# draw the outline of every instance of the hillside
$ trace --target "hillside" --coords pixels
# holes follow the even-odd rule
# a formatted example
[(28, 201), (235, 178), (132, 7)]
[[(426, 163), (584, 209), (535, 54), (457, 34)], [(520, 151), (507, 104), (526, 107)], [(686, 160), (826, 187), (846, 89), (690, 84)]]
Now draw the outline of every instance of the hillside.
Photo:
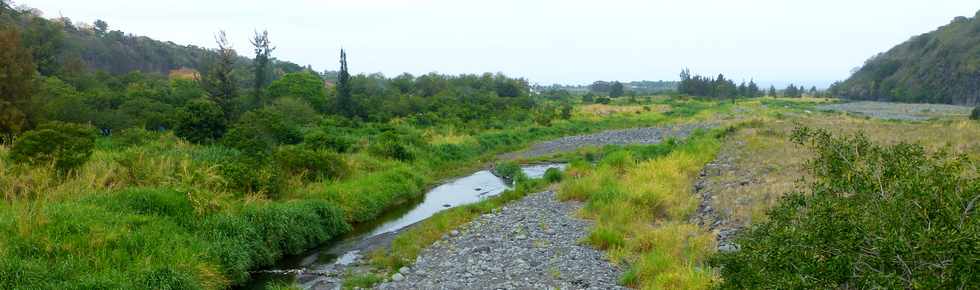
[[(32, 49), (35, 64), (42, 75), (59, 75), (76, 73), (83, 70), (102, 71), (115, 75), (138, 71), (146, 73), (158, 73), (166, 75), (174, 69), (188, 68), (204, 72), (216, 55), (213, 50), (193, 45), (183, 45), (126, 33), (120, 30), (112, 30), (108, 23), (93, 24), (74, 22), (66, 17), (47, 19), (39, 10), (26, 8), (11, 9), (4, 7), (0, 17), (0, 26), (13, 26), (21, 31), (25, 45)], [(303, 69), (300, 65), (287, 61), (273, 60), (274, 70), (286, 73), (299, 71)], [(248, 58), (241, 56), (235, 64), (236, 68), (247, 72), (252, 61)]]
[(972, 105), (980, 103), (980, 11), (976, 17), (958, 17), (949, 24), (941, 27), (934, 31), (913, 37), (907, 41), (871, 58), (847, 80), (832, 87), (838, 95), (851, 99), (960, 104)]

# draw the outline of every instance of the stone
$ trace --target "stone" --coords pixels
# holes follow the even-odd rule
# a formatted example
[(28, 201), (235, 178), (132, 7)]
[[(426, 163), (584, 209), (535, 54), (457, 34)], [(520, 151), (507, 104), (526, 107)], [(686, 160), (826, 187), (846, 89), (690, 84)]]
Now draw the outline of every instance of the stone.
[(391, 277), (392, 281), (397, 282), (403, 281), (405, 278), (405, 276), (400, 273), (396, 273)]

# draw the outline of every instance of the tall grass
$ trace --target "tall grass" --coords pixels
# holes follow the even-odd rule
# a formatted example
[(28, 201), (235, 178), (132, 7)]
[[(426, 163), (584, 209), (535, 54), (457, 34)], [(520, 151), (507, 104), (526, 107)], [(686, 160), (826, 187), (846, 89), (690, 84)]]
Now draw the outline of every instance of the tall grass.
[[(701, 168), (714, 157), (720, 146), (718, 141), (721, 131), (696, 133), (685, 142), (626, 148), (607, 153), (596, 166), (581, 162), (572, 164), (559, 190), (559, 198), (586, 201), (581, 215), (597, 221), (585, 241), (596, 247), (607, 251), (613, 262), (627, 264), (628, 270), (621, 280), (625, 285), (645, 289), (704, 289), (711, 285), (715, 275), (703, 262), (714, 250), (713, 235), (694, 225), (686, 223), (700, 201), (691, 193), (691, 185)], [(656, 152), (656, 154), (642, 154), (642, 152)]]

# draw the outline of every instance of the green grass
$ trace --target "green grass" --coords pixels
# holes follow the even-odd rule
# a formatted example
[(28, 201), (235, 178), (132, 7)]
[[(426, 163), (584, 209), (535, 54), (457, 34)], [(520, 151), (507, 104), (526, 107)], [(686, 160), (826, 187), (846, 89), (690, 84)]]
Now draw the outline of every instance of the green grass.
[(586, 162), (574, 162), (568, 170), (559, 190), (559, 198), (586, 202), (581, 215), (597, 221), (584, 241), (599, 249), (607, 251), (613, 262), (625, 264), (628, 271), (620, 279), (625, 285), (645, 289), (707, 289), (715, 278), (710, 269), (703, 263), (714, 250), (714, 236), (695, 225), (687, 224), (687, 218), (693, 213), (699, 201), (691, 192), (691, 185), (701, 168), (714, 157), (720, 146), (719, 138), (729, 131), (717, 129), (710, 132), (696, 132), (684, 141), (670, 141), (655, 145), (604, 148), (598, 163), (594, 166)]
[[(53, 168), (16, 165), (8, 160), (9, 149), (0, 145), (0, 187), (4, 200), (0, 210), (0, 276), (0, 288), (65, 289), (104, 288), (148, 289), (223, 289), (247, 281), (248, 271), (270, 265), (284, 255), (299, 253), (346, 232), (352, 224), (369, 221), (393, 207), (416, 198), (437, 181), (478, 168), (499, 153), (519, 149), (535, 141), (602, 130), (651, 125), (676, 121), (657, 112), (613, 114), (600, 119), (576, 118), (555, 121), (548, 127), (533, 125), (465, 133), (452, 128), (418, 128), (401, 124), (372, 125), (339, 131), (354, 141), (354, 150), (340, 155), (349, 171), (332, 179), (309, 179), (268, 168), (254, 168), (268, 187), (280, 192), (244, 191), (232, 186), (237, 180), (223, 168), (243, 157), (238, 151), (217, 145), (195, 145), (183, 141), (169, 133), (144, 133), (145, 142), (99, 137), (93, 157), (71, 175), (60, 176)], [(436, 216), (417, 231), (396, 239), (387, 267), (410, 262), (420, 249), (449, 230), (508, 201), (520, 198), (532, 189), (526, 186), (480, 203), (451, 210)], [(405, 142), (414, 159), (400, 160), (370, 154), (362, 147), (381, 131), (375, 127), (393, 127), (414, 142)], [(726, 107), (699, 104), (701, 113)]]

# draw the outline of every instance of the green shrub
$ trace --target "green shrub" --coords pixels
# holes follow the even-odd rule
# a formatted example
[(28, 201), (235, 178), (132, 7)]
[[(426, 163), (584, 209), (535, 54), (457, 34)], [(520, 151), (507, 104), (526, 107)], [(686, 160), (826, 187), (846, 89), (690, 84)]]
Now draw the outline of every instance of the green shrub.
[(200, 144), (212, 142), (220, 138), (224, 135), (227, 126), (224, 113), (219, 105), (207, 99), (196, 99), (191, 101), (184, 107), (179, 110), (177, 118), (177, 125), (175, 129), (176, 135), (191, 142)]
[(88, 125), (54, 122), (40, 126), (35, 130), (26, 132), (17, 138), (10, 151), (10, 158), (15, 162), (35, 165), (42, 164), (53, 164), (58, 170), (67, 171), (83, 165), (91, 156), (95, 146), (96, 132), (94, 128)]
[(607, 97), (599, 97), (595, 99), (595, 103), (600, 104), (607, 104), (611, 103), (611, 99)]
[(412, 136), (399, 134), (393, 131), (388, 131), (377, 136), (368, 149), (369, 152), (377, 156), (391, 158), (398, 160), (407, 161), (413, 160), (415, 158), (415, 154), (409, 148), (410, 144), (416, 144), (421, 143)]
[(338, 134), (331, 134), (324, 131), (315, 131), (304, 136), (304, 145), (312, 149), (319, 150), (331, 150), (339, 153), (343, 153), (351, 151), (356, 140), (346, 135)]
[(979, 105), (973, 109), (970, 116), (970, 119), (975, 120), (980, 120), (980, 105)]
[(523, 172), (521, 166), (514, 162), (508, 161), (496, 164), (493, 170), (496, 175), (507, 180), (514, 180), (519, 179)]
[(928, 154), (922, 146), (905, 143), (883, 147), (875, 144), (863, 135), (836, 137), (825, 131), (802, 128), (794, 131), (793, 140), (814, 150), (817, 156), (805, 165), (814, 179), (809, 183), (809, 193), (791, 193), (781, 199), (769, 213), (769, 220), (754, 225), (735, 240), (741, 250), (719, 254), (712, 262), (721, 268), (723, 289), (822, 289), (830, 288), (881, 289), (961, 289), (980, 284), (980, 259), (980, 221), (975, 205), (980, 198), (980, 179), (973, 164), (964, 157), (954, 157), (942, 152)]
[(545, 172), (543, 177), (547, 182), (552, 183), (560, 182), (562, 179), (562, 173), (560, 169), (556, 168), (548, 168)]
[(281, 146), (274, 155), (273, 158), (280, 168), (291, 174), (304, 174), (310, 180), (321, 178), (331, 179), (343, 176), (347, 171), (345, 162), (338, 154), (328, 151), (316, 151), (297, 146)]
[(272, 152), (275, 146), (282, 144), (297, 144), (302, 141), (303, 136), (298, 125), (288, 122), (286, 117), (269, 110), (257, 110), (245, 113), (241, 118), (228, 132), (221, 141), (223, 145), (241, 150), (249, 154), (254, 154), (264, 156)]
[(279, 169), (266, 162), (251, 158), (240, 157), (233, 159), (224, 161), (220, 166), (220, 173), (229, 189), (242, 193), (259, 193), (271, 197), (276, 197), (285, 188), (286, 177)]
[(147, 143), (157, 137), (156, 133), (147, 130), (141, 127), (134, 127), (125, 129), (118, 133), (112, 136), (112, 144), (124, 147), (135, 146), (139, 146)]

